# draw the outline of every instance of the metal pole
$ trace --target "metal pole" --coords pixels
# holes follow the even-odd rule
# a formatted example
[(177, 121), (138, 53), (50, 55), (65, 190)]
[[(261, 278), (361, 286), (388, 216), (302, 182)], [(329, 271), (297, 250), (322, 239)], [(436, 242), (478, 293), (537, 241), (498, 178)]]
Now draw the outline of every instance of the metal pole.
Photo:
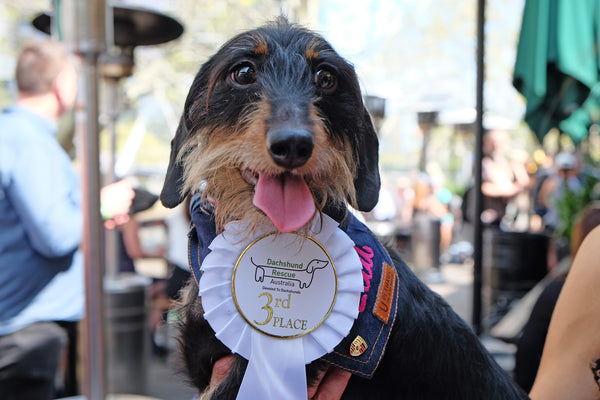
[(426, 170), (428, 158), (428, 149), (430, 141), (431, 129), (428, 125), (422, 132), (422, 148), (419, 163), (419, 172), (425, 172)]
[(100, 214), (100, 191), (98, 97), (98, 74), (97, 63), (99, 55), (103, 50), (105, 41), (104, 30), (105, 0), (62, 0), (63, 4), (61, 17), (65, 43), (72, 46), (74, 52), (83, 58), (83, 68), (80, 80), (80, 89), (78, 102), (76, 108), (76, 126), (78, 138), (81, 147), (83, 216), (83, 250), (85, 266), (85, 282), (86, 304), (82, 338), (83, 358), (83, 393), (88, 400), (104, 400), (106, 396), (105, 346), (104, 335), (103, 279), (102, 220)]
[(102, 220), (100, 214), (100, 202), (99, 198), (100, 184), (98, 141), (98, 106), (97, 102), (98, 94), (96, 58), (93, 54), (88, 54), (84, 59), (85, 99), (86, 111), (81, 113), (84, 120), (79, 122), (78, 126), (85, 126), (80, 138), (83, 153), (82, 166), (83, 190), (84, 236), (83, 246), (86, 271), (85, 277), (86, 299), (86, 313), (84, 333), (84, 393), (88, 400), (104, 400), (106, 382), (105, 362), (104, 315), (103, 286), (103, 270), (104, 262), (102, 248)]
[[(116, 154), (116, 132), (118, 93), (118, 87), (119, 77), (105, 77), (104, 81), (105, 95), (106, 99), (104, 108), (106, 117), (109, 146), (105, 178), (104, 184), (109, 184), (117, 181), (117, 177), (115, 172)], [(105, 269), (106, 277), (112, 279), (116, 279), (119, 273), (120, 247), (118, 228), (114, 227), (113, 229), (108, 229), (104, 231), (105, 249)], [(115, 54), (115, 43), (114, 14), (112, 5), (106, 4), (105, 15), (105, 35), (106, 51), (105, 55), (109, 56)]]
[(484, 33), (485, 15), (485, 0), (478, 0), (477, 29), (477, 52), (476, 56), (477, 66), (476, 99), (476, 150), (475, 173), (475, 183), (474, 187), (475, 193), (474, 242), (473, 302), (472, 319), (472, 323), (474, 331), (479, 336), (482, 332), (481, 322), (482, 316), (482, 261), (483, 257), (482, 248), (482, 225), (480, 217), (483, 209), (483, 198), (481, 190), (482, 176), (482, 163), (483, 149), (482, 151), (484, 100), (483, 96), (484, 84), (484, 47), (485, 37)]
[[(110, 147), (107, 162), (106, 175), (105, 184), (115, 183), (117, 179), (115, 172), (116, 146), (116, 126), (118, 93), (117, 80), (108, 78), (104, 80), (106, 92), (106, 116), (109, 144)], [(120, 244), (117, 228), (105, 230), (105, 254), (106, 276), (115, 280), (119, 273), (119, 258)]]

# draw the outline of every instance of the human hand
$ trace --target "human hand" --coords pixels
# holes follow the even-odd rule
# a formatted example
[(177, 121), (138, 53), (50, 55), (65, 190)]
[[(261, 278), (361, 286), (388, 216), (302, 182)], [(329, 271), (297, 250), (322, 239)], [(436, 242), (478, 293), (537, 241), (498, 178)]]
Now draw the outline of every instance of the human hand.
[(101, 190), (101, 212), (102, 216), (106, 221), (107, 228), (111, 229), (119, 225), (126, 223), (129, 219), (128, 213), (132, 203), (135, 193), (128, 182), (122, 180), (105, 186)]
[(224, 357), (223, 357), (216, 361), (213, 367), (210, 383), (210, 387), (213, 388), (217, 386), (229, 373), (231, 369), (232, 365), (234, 361), (234, 355), (229, 355)]
[[(309, 386), (307, 390), (308, 396), (308, 400), (339, 400), (343, 393), (351, 376), (350, 372), (344, 371), (334, 367), (330, 367), (325, 370), (321, 371), (317, 378), (316, 382), (313, 386)], [(217, 360), (214, 364), (209, 387), (214, 388), (227, 376), (231, 369), (232, 363), (234, 359), (234, 355), (229, 355)]]
[(339, 400), (344, 392), (352, 373), (334, 367), (330, 367), (326, 370), (322, 371), (318, 377), (315, 386), (308, 386), (308, 400)]

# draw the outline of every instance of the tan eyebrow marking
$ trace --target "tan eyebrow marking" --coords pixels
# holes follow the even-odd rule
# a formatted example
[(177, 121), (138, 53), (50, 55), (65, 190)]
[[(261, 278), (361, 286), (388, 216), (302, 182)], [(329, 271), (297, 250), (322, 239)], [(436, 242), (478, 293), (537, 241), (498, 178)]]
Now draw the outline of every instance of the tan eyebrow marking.
[(267, 44), (265, 39), (264, 37), (260, 35), (256, 35), (255, 40), (254, 53), (257, 55), (266, 55), (268, 50)]
[(312, 48), (308, 48), (305, 52), (306, 59), (309, 61), (316, 59), (319, 55), (318, 51), (317, 51)]

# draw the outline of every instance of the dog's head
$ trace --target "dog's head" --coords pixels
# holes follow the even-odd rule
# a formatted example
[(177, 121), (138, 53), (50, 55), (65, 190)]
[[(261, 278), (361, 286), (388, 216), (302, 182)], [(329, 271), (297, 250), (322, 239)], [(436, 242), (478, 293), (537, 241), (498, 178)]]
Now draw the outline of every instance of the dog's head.
[(356, 74), (352, 66), (335, 52), (321, 36), (280, 19), (275, 23), (235, 36), (201, 67), (190, 89), (176, 135), (172, 141), (170, 161), (161, 197), (164, 206), (175, 207), (188, 194), (197, 191), (201, 185), (204, 193), (214, 206), (218, 227), (232, 220), (245, 220), (257, 225), (270, 219), (281, 231), (296, 230), (305, 225), (317, 211), (332, 207), (340, 210), (347, 203), (362, 211), (370, 211), (377, 203), (380, 184), (378, 168), (378, 140), (369, 115), (363, 103)]

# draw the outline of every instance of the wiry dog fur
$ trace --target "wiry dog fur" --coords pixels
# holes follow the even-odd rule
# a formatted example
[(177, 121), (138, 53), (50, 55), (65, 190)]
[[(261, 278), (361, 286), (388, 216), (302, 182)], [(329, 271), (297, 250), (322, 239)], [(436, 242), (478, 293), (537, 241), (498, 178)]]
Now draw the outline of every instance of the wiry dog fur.
[[(202, 66), (191, 87), (177, 133), (172, 143), (171, 159), (161, 198), (166, 207), (174, 207), (186, 196), (199, 190), (214, 207), (218, 233), (228, 221), (243, 220), (255, 225), (272, 223), (253, 203), (254, 185), (257, 175), (266, 174), (284, 179), (292, 175), (303, 177), (310, 189), (318, 212), (322, 212), (341, 222), (346, 216), (346, 203), (364, 212), (372, 209), (377, 201), (379, 189), (378, 142), (371, 120), (363, 104), (357, 77), (352, 66), (339, 56), (324, 39), (314, 33), (280, 20), (275, 23), (234, 37)], [(353, 375), (344, 394), (344, 399), (512, 399), (526, 398), (485, 350), (471, 330), (451, 309), (445, 301), (426, 287), (397, 256), (393, 255), (400, 287), (397, 317), (385, 355), (373, 378), (369, 380)], [(204, 317), (196, 283), (192, 281), (184, 300), (181, 334), (181, 350), (191, 380), (201, 393), (208, 387), (214, 361), (231, 353), (216, 337)], [(295, 160), (281, 159), (278, 150), (273, 148), (272, 136), (283, 130), (311, 136), (312, 148), (296, 148)], [(207, 398), (216, 399), (234, 399), (247, 365), (241, 357), (237, 357), (231, 373)], [(325, 361), (317, 360), (307, 367), (309, 382), (317, 370), (326, 367)]]

